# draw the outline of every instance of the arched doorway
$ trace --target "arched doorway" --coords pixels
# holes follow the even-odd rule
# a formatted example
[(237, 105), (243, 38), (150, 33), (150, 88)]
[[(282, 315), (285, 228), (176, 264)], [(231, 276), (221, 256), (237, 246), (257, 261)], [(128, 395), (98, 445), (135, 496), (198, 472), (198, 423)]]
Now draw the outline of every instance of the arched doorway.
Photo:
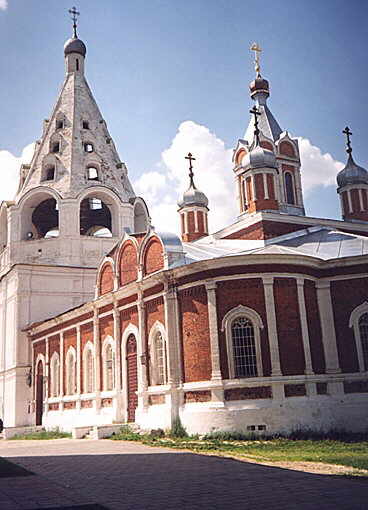
[(44, 385), (43, 368), (43, 364), (41, 360), (39, 360), (36, 370), (36, 425), (42, 425), (43, 404), (44, 396)]
[(137, 389), (138, 391), (137, 364), (137, 348), (135, 336), (132, 334), (127, 338), (126, 351), (127, 373), (127, 404), (128, 422), (135, 422), (135, 412), (138, 402)]

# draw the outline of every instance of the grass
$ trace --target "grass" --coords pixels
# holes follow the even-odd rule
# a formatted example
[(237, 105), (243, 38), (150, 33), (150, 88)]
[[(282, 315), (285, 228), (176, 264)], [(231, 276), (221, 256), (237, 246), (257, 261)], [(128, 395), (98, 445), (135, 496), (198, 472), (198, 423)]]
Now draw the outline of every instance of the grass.
[(161, 438), (153, 437), (148, 434), (141, 435), (132, 431), (128, 427), (124, 427), (119, 434), (114, 435), (110, 439), (137, 441), (153, 446), (160, 446), (188, 450), (200, 453), (212, 453), (222, 455), (232, 455), (238, 457), (250, 458), (263, 462), (315, 462), (329, 464), (341, 465), (361, 470), (368, 470), (368, 434), (354, 435), (336, 431), (332, 431), (329, 435), (315, 432), (304, 432), (304, 439), (301, 431), (297, 431), (288, 437), (275, 437), (271, 438), (250, 436), (238, 433), (216, 433), (205, 436), (201, 439), (197, 436), (179, 438), (171, 436)]
[(58, 429), (47, 431), (43, 430), (39, 432), (36, 432), (16, 435), (8, 439), (10, 440), (47, 440), (65, 438), (70, 438), (72, 437), (71, 433), (63, 432)]

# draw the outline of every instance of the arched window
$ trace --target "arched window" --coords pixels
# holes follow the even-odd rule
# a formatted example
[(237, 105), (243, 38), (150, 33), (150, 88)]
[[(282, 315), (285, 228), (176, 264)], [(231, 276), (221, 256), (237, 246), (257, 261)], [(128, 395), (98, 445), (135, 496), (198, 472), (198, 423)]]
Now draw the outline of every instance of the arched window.
[(109, 391), (113, 390), (114, 386), (114, 356), (112, 346), (109, 341), (105, 346), (103, 353), (103, 388), (105, 391)]
[(150, 359), (150, 363), (151, 385), (160, 385), (167, 384), (167, 363), (166, 344), (165, 340), (161, 331), (157, 331), (154, 335), (152, 342), (151, 340)]
[(254, 329), (252, 322), (247, 317), (237, 317), (232, 323), (231, 329), (233, 350), (234, 368), (234, 375), (236, 378), (247, 377), (257, 377), (257, 360)]
[(94, 358), (92, 348), (88, 343), (84, 349), (83, 356), (83, 374), (84, 378), (83, 383), (83, 389), (84, 393), (92, 393), (94, 390)]
[(60, 386), (60, 364), (59, 357), (58, 353), (54, 352), (51, 358), (50, 365), (50, 396), (53, 397), (58, 397), (60, 392), (59, 390)]
[(244, 378), (262, 376), (263, 372), (261, 350), (260, 330), (264, 327), (260, 315), (254, 310), (243, 305), (239, 305), (226, 313), (222, 322), (222, 331), (225, 331), (229, 374), (229, 378)]
[(293, 205), (295, 204), (294, 187), (293, 182), (293, 178), (290, 172), (285, 172), (284, 177), (285, 182), (286, 202)]
[(362, 315), (359, 320), (359, 329), (362, 352), (363, 362), (364, 369), (368, 371), (368, 312)]
[(66, 357), (65, 366), (66, 364), (66, 394), (69, 395), (76, 393), (76, 357), (75, 352), (73, 348), (69, 348)]

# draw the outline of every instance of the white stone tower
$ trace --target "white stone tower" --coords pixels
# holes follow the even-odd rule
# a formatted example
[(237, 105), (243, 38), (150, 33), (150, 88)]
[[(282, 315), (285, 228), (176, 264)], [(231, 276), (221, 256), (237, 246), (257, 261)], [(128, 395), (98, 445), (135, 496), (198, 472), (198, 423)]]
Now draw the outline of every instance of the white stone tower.
[(74, 33), (64, 46), (66, 73), (65, 81), (49, 120), (45, 121), (41, 139), (36, 144), (35, 152), (30, 165), (22, 165), (18, 191), (14, 200), (2, 202), (0, 209), (0, 416), (7, 427), (28, 425), (32, 414), (32, 398), (29, 387), (31, 363), (27, 338), (22, 330), (27, 325), (65, 311), (93, 298), (96, 269), (102, 257), (109, 252), (125, 231), (142, 232), (148, 230), (149, 216), (144, 200), (136, 197), (128, 178), (126, 166), (120, 159), (106, 125), (84, 76), (86, 45), (77, 37), (75, 21)]

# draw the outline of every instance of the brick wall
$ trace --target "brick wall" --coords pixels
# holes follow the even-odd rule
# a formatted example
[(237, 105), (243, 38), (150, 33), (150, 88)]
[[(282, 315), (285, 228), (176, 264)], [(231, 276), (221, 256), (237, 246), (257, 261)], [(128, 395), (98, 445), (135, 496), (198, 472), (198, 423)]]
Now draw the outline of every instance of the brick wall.
[(207, 294), (204, 286), (198, 286), (178, 292), (179, 312), (181, 319), (180, 329), (181, 331), (183, 358), (183, 366), (184, 382), (190, 382), (208, 380), (211, 378), (211, 357), (208, 316), (207, 298)]
[(323, 346), (319, 311), (316, 292), (315, 283), (310, 280), (305, 280), (304, 287), (304, 293), (309, 337), (313, 370), (316, 374), (325, 373), (325, 362)]
[(160, 241), (156, 239), (152, 239), (148, 244), (145, 249), (144, 260), (144, 275), (150, 274), (159, 270), (164, 267), (163, 251), (162, 245)]
[(138, 260), (137, 251), (132, 241), (126, 241), (123, 246), (121, 250), (119, 265), (119, 279), (120, 285), (124, 285), (131, 282), (136, 280), (138, 275)]
[[(145, 315), (146, 330), (145, 347), (146, 352), (150, 355), (148, 342), (151, 329), (156, 321), (160, 321), (165, 328), (165, 323), (164, 302), (162, 297), (158, 297), (160, 298), (149, 300), (145, 305), (146, 314)], [(146, 366), (148, 379), (150, 382), (149, 366), (148, 362)]]
[(113, 282), (114, 277), (113, 272), (112, 265), (108, 263), (102, 268), (100, 276), (99, 292), (99, 296), (107, 293), (113, 290), (114, 283)]
[(226, 343), (226, 335), (221, 330), (222, 321), (227, 312), (239, 305), (246, 306), (254, 310), (261, 316), (264, 327), (260, 332), (263, 372), (265, 376), (269, 376), (271, 371), (270, 360), (270, 354), (268, 342), (267, 327), (267, 321), (264, 296), (262, 280), (258, 278), (251, 279), (235, 280), (224, 282), (218, 282), (217, 292), (218, 327), (219, 333), (221, 364), (221, 370), (224, 378), (229, 378)]
[(353, 328), (349, 328), (349, 321), (351, 313), (355, 308), (367, 300), (368, 278), (358, 278), (350, 280), (331, 281), (331, 295), (332, 299), (335, 323), (336, 335), (340, 365), (343, 372), (354, 372), (359, 370), (356, 348), (356, 344), (354, 336)]
[(294, 375), (303, 374), (305, 369), (305, 364), (303, 348), (303, 344), (300, 321), (296, 280), (292, 278), (275, 278), (274, 283), (274, 292), (276, 316), (281, 368), (283, 375)]

